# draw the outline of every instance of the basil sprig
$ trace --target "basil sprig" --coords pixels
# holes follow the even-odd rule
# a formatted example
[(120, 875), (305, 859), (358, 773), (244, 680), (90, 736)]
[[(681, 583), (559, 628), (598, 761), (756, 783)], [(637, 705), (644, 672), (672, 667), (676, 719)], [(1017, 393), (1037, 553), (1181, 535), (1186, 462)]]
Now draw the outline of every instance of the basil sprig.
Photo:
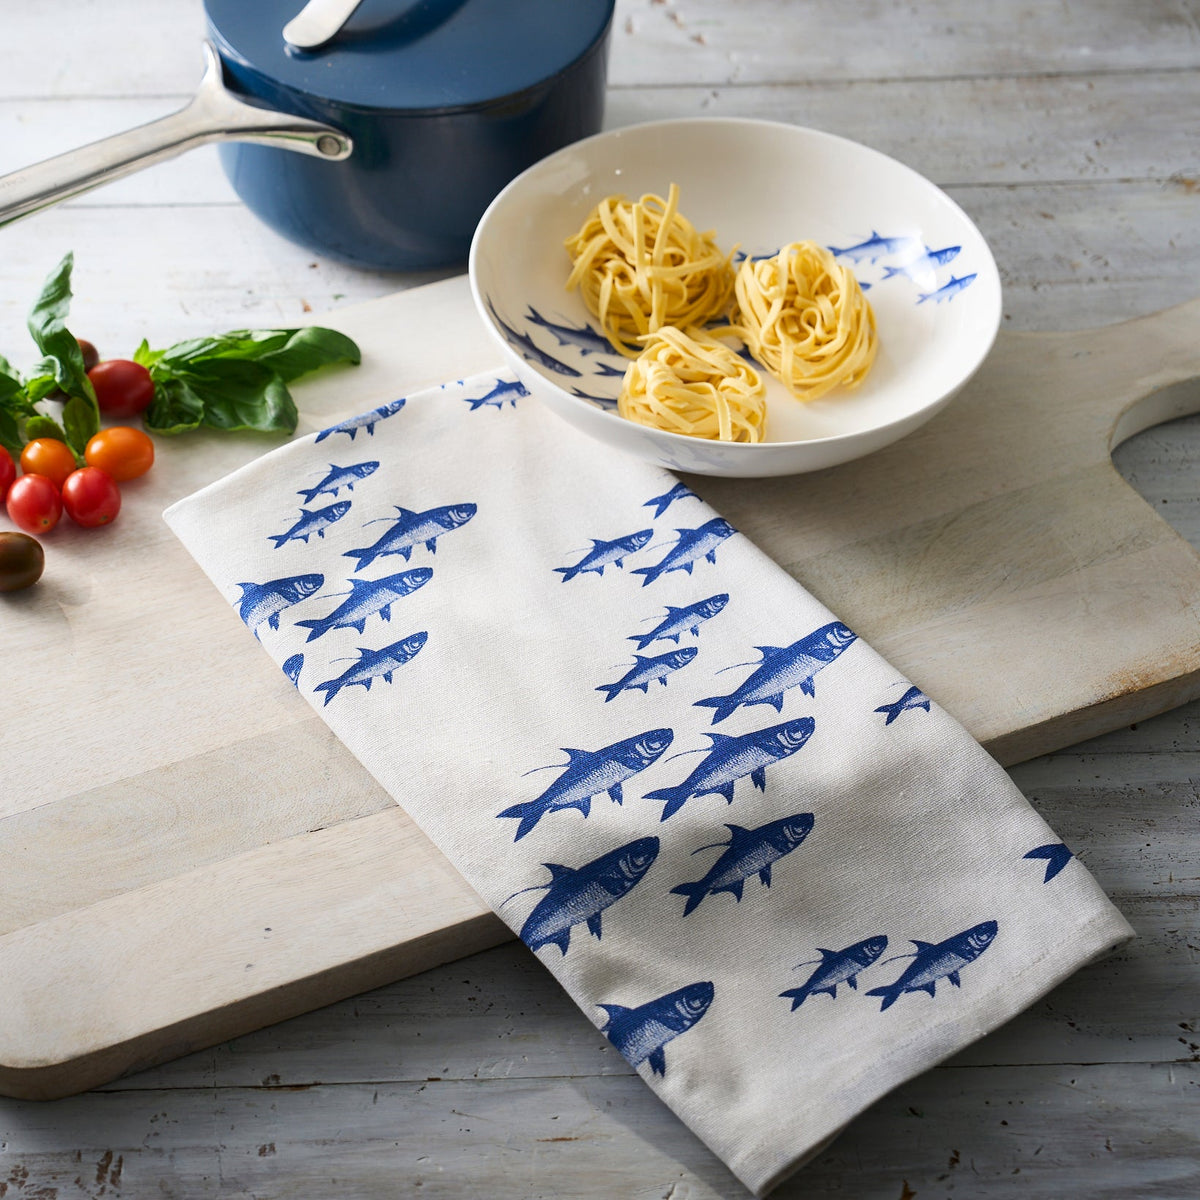
[[(144, 339), (133, 358), (148, 369), (155, 385), (155, 399), (141, 417), (146, 430), (159, 434), (178, 434), (202, 427), (224, 430), (292, 434), (299, 418), (286, 384), (322, 366), (361, 362), (360, 350), (349, 337), (328, 328), (312, 326), (292, 329), (239, 330), (211, 337), (190, 339), (160, 351), (151, 350)], [(29, 439), (52, 436), (68, 443), (80, 462), (88, 440), (101, 428), (95, 391), (86, 373), (80, 344), (65, 326), (71, 298), (72, 253), (67, 253), (48, 277), (28, 317), (28, 329), (42, 356), (26, 379), (0, 355), (0, 444), (16, 456)], [(39, 407), (49, 400), (62, 402), (59, 421)]]

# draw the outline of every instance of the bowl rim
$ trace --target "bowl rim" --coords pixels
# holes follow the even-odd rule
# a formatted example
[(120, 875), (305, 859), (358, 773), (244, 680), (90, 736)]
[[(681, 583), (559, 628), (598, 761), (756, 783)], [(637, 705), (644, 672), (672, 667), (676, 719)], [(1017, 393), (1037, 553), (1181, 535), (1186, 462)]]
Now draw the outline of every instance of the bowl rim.
[(627, 431), (631, 424), (666, 440), (666, 445), (718, 447), (734, 455), (752, 455), (811, 447), (831, 447), (876, 437), (917, 420), (931, 418), (976, 374), (995, 344), (1003, 318), (1003, 286), (991, 246), (969, 214), (937, 184), (898, 159), (854, 139), (794, 123), (763, 118), (719, 117), (668, 117), (611, 128), (572, 143), (539, 160), (509, 182), (488, 205), (473, 234), (468, 259), (468, 279), (473, 302), (489, 333), (514, 360), (518, 357), (497, 328), (479, 289), (477, 262), (484, 229), (513, 192), (539, 171), (551, 169), (554, 162), (593, 142), (616, 139), (625, 134), (685, 126), (708, 126), (757, 127), (800, 134), (848, 146), (918, 179), (933, 190), (977, 234), (995, 283), (995, 315), (990, 334), (955, 383), (915, 410), (894, 419), (854, 431), (796, 440), (749, 443), (704, 439), (640, 424), (571, 394), (527, 364), (539, 380), (590, 418), (614, 423)]

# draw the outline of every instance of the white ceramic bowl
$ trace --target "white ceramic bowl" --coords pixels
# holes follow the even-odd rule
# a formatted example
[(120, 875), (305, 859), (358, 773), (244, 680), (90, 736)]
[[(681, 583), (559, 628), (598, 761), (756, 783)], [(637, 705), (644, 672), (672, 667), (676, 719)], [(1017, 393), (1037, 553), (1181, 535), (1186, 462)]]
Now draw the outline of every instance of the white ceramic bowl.
[[(964, 212), (937, 187), (903, 164), (855, 142), (806, 128), (765, 121), (685, 118), (606, 131), (555, 153), (518, 176), (491, 204), (477, 228), (470, 254), (470, 282), (478, 311), (524, 385), (555, 413), (602, 441), (666, 467), (695, 473), (746, 477), (794, 474), (828, 467), (880, 449), (917, 428), (948, 402), (978, 368), (992, 345), (1001, 318), (1001, 291), (996, 265), (984, 238)], [(873, 369), (857, 390), (836, 390), (815, 402), (799, 402), (763, 368), (768, 384), (768, 441), (755, 445), (719, 443), (647, 428), (619, 417), (615, 405), (627, 360), (608, 349), (577, 292), (564, 289), (571, 263), (563, 245), (601, 198), (614, 193), (666, 195), (672, 181), (680, 186), (680, 211), (700, 230), (714, 230), (719, 246), (753, 255), (773, 253), (789, 241), (812, 240), (841, 252), (840, 262), (851, 263), (876, 313), (880, 347)]]

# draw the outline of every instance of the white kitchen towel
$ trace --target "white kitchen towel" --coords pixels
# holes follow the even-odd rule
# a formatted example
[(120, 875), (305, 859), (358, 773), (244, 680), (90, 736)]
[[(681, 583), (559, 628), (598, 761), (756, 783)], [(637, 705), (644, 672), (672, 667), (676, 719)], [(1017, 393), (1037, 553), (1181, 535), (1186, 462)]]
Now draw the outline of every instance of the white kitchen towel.
[(514, 378), (499, 372), (427, 390), (288, 444), (170, 508), (165, 518), (265, 649), (342, 740), (521, 937), (656, 1092), (756, 1194), (769, 1190), (874, 1099), (1009, 1019), (1084, 963), (1131, 935), (1126, 922), (998, 766), (960, 726), (672, 475), (594, 443), (538, 407)]

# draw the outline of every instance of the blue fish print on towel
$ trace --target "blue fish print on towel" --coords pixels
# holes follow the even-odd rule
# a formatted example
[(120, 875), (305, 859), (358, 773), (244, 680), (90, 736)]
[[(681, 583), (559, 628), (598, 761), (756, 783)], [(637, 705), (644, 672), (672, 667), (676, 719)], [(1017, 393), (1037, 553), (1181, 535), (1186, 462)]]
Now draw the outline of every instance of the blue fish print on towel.
[(298, 680), (304, 664), (304, 657), (303, 653), (296, 653), (289, 657), (282, 665), (282, 670), (285, 675), (294, 686), (298, 686)]
[(911, 685), (898, 700), (891, 704), (886, 704), (874, 709), (875, 712), (886, 714), (885, 725), (891, 725), (904, 711), (920, 709), (930, 713), (931, 703), (918, 687)]
[(653, 535), (652, 529), (643, 529), (632, 534), (607, 541), (592, 538), (592, 549), (578, 562), (572, 566), (554, 568), (555, 572), (563, 576), (564, 583), (583, 573), (592, 572), (602, 575), (605, 567), (611, 565), (621, 568), (625, 557), (637, 551), (647, 544)]
[(324, 583), (324, 576), (318, 572), (267, 581), (263, 583), (241, 582), (236, 585), (242, 590), (242, 594), (235, 604), (244, 623), (258, 636), (258, 628), (265, 621), (272, 630), (279, 629), (279, 615), (283, 610), (317, 592)]
[(1046, 864), (1043, 882), (1048, 883), (1062, 871), (1074, 856), (1064, 843), (1056, 843), (1039, 846), (1026, 853), (1022, 858), (1029, 859), (1044, 859)]
[(654, 507), (654, 518), (661, 517), (674, 502), (690, 498), (696, 498), (695, 493), (681, 482), (677, 482), (666, 492), (643, 503), (643, 507)]
[(865, 995), (883, 997), (881, 1011), (885, 1011), (905, 992), (925, 991), (933, 998), (937, 981), (946, 977), (955, 988), (961, 986), (959, 971), (979, 957), (988, 947), (997, 935), (998, 925), (996, 921), (988, 920), (936, 944), (912, 939), (912, 944), (917, 947), (914, 959), (898, 979), (889, 985), (869, 990)]
[(700, 623), (719, 614), (725, 607), (729, 599), (728, 593), (720, 593), (685, 607), (666, 606), (667, 616), (652, 630), (644, 634), (634, 635), (626, 639), (636, 642), (640, 651), (655, 640), (669, 639), (678, 644), (683, 631), (698, 636)]
[(656, 859), (659, 851), (659, 838), (644, 837), (617, 848), (575, 869), (552, 863), (543, 864), (551, 873), (551, 883), (538, 886), (548, 890), (525, 921), (519, 935), (529, 948), (535, 951), (548, 944), (556, 945), (565, 956), (568, 950), (572, 927), (585, 922), (589, 931), (598, 939), (602, 936), (601, 917), (603, 911), (632, 890), (645, 875)]
[(812, 736), (816, 724), (811, 717), (804, 717), (739, 736), (705, 733), (712, 745), (705, 757), (680, 785), (650, 791), (644, 798), (666, 801), (661, 820), (665, 821), (690, 799), (708, 794), (719, 794), (732, 804), (736, 781), (749, 775), (754, 786), (765, 792), (767, 766), (785, 759), (800, 750)]
[(661, 1076), (665, 1075), (666, 1065), (663, 1047), (669, 1042), (692, 1027), (704, 1017), (714, 999), (715, 989), (712, 982), (696, 982), (634, 1008), (613, 1004), (599, 1004), (609, 1016), (602, 1030), (616, 1048), (634, 1068), (648, 1061), (653, 1072)]
[(527, 397), (530, 392), (518, 381), (498, 378), (492, 389), (480, 397), (462, 397), (469, 405), (472, 412), (488, 406), (502, 409), (506, 403), (515, 408), (518, 397)]
[(305, 503), (311, 503), (324, 492), (334, 496), (343, 487), (352, 492), (355, 482), (368, 477), (378, 469), (379, 461), (365, 461), (344, 467), (331, 464), (328, 472), (322, 480), (312, 488), (299, 490), (298, 494), (302, 496)]
[(344, 556), (356, 559), (355, 571), (360, 571), (374, 562), (379, 557), (396, 554), (409, 561), (413, 548), (423, 543), (431, 553), (435, 553), (437, 538), (464, 525), (472, 519), (478, 510), (474, 503), (461, 503), (415, 512), (396, 505), (397, 518), (380, 518), (391, 523), (390, 528), (371, 546), (344, 551)]
[(580, 327), (552, 322), (541, 315), (529, 305), (527, 319), (553, 334), (560, 346), (574, 346), (583, 356), (593, 353), (612, 354), (612, 346), (603, 335), (587, 325)]
[(916, 303), (920, 304), (928, 300), (932, 300), (936, 303), (951, 300), (970, 285), (976, 277), (976, 272), (960, 278), (952, 276), (950, 281), (933, 291), (920, 294)]
[(683, 570), (690, 574), (694, 562), (702, 558), (715, 564), (717, 547), (726, 539), (737, 532), (734, 527), (722, 518), (714, 518), (694, 529), (676, 529), (679, 538), (663, 559), (651, 566), (636, 569), (631, 573), (644, 575), (643, 586), (650, 584), (665, 573), (676, 570)]
[(317, 685), (314, 692), (326, 692), (324, 703), (328, 704), (341, 689), (349, 686), (362, 685), (368, 692), (374, 679), (381, 678), (388, 683), (392, 683), (392, 673), (415, 657), (425, 645), (428, 635), (426, 631), (420, 631), (379, 650), (372, 650), (362, 647), (358, 648), (359, 658), (340, 676)]
[(926, 246), (922, 254), (898, 266), (885, 266), (883, 280), (899, 275), (903, 275), (916, 282), (924, 283), (926, 279), (932, 280), (937, 268), (949, 264), (959, 253), (962, 246), (952, 245), (934, 251)]
[(818, 963), (816, 969), (802, 985), (782, 992), (779, 996), (792, 999), (791, 1011), (798, 1009), (809, 996), (824, 993), (836, 999), (836, 987), (844, 982), (857, 991), (857, 974), (874, 964), (889, 944), (886, 935), (879, 935), (853, 944), (839, 951), (816, 947), (822, 958), (797, 965), (802, 966)]
[(581, 372), (564, 363), (539, 348), (527, 334), (520, 333), (503, 320), (489, 300), (487, 304), (492, 316), (503, 332), (510, 345), (519, 350), (527, 360), (539, 364), (556, 373), (571, 377), (581, 377)]
[(635, 666), (616, 682), (599, 686), (594, 690), (606, 693), (606, 703), (625, 690), (640, 689), (644, 694), (648, 693), (649, 683), (657, 679), (661, 685), (667, 685), (667, 675), (690, 663), (698, 652), (697, 647), (686, 647), (655, 657), (635, 655)]
[(375, 580), (350, 579), (350, 593), (332, 593), (330, 598), (343, 595), (347, 597), (335, 610), (323, 618), (298, 621), (294, 624), (310, 631), (306, 641), (311, 641), (334, 629), (351, 628), (362, 634), (368, 617), (377, 613), (385, 621), (390, 621), (391, 605), (397, 600), (415, 591), (429, 582), (434, 572), (429, 568), (421, 567)]
[(874, 262), (885, 255), (907, 250), (920, 243), (918, 239), (912, 236), (882, 237), (874, 230), (869, 238), (857, 244), (842, 248), (829, 246), (829, 251), (837, 257), (845, 257), (856, 263), (865, 261)]
[(346, 433), (353, 442), (358, 429), (364, 429), (369, 436), (373, 436), (374, 428), (378, 422), (394, 415), (403, 409), (407, 399), (401, 398), (365, 413), (355, 416), (319, 432), (316, 437), (314, 445), (337, 433)]
[(514, 805), (500, 812), (497, 817), (520, 819), (514, 842), (526, 836), (547, 812), (577, 807), (587, 818), (592, 798), (605, 792), (618, 804), (623, 802), (622, 783), (655, 762), (670, 745), (674, 735), (671, 729), (661, 727), (592, 751), (563, 747), (569, 761), (566, 765), (539, 769), (562, 769), (562, 774), (535, 800)]
[(315, 533), (323, 539), (326, 528), (342, 519), (351, 507), (351, 501), (339, 501), (324, 508), (312, 510), (301, 508), (299, 518), (291, 528), (279, 535), (269, 535), (269, 539), (274, 543), (274, 548), (279, 549), (290, 540), (299, 540), (307, 544), (310, 536)]
[(812, 698), (815, 694), (813, 679), (819, 671), (830, 664), (856, 640), (856, 635), (845, 625), (836, 621), (819, 628), (809, 635), (786, 647), (758, 646), (762, 659), (751, 674), (733, 693), (699, 700), (694, 704), (714, 708), (713, 725), (724, 720), (742, 705), (771, 704), (778, 713), (782, 711), (783, 692), (798, 685), (804, 694)]
[(701, 904), (705, 897), (723, 891), (730, 892), (740, 904), (745, 881), (757, 873), (763, 886), (770, 887), (772, 865), (798, 847), (813, 829), (814, 817), (812, 813), (799, 813), (750, 829), (731, 824), (725, 825), (730, 833), (730, 840), (703, 847), (692, 853), (721, 846), (726, 848), (702, 879), (673, 887), (670, 892), (687, 897), (683, 913), (685, 917)]

